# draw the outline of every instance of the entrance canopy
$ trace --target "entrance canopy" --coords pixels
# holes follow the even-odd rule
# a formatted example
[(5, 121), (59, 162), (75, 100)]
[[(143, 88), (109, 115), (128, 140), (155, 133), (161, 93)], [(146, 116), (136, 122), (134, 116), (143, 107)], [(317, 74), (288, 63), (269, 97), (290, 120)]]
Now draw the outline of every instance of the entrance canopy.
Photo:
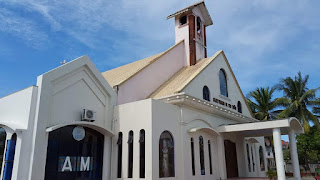
[(272, 135), (273, 129), (278, 128), (280, 128), (281, 132), (281, 134), (287, 134), (292, 130), (297, 134), (302, 134), (304, 133), (304, 129), (296, 118), (288, 118), (290, 119), (276, 120), (270, 121), (256, 122), (239, 124), (229, 125), (220, 126), (215, 128), (217, 132), (222, 133), (238, 133), (246, 137), (264, 136), (268, 136)]

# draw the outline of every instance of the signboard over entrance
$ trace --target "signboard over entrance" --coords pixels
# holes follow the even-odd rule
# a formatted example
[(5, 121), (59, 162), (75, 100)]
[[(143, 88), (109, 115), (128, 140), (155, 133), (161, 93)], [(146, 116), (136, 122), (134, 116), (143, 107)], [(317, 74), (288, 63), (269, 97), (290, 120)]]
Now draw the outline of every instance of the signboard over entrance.
[(58, 171), (60, 172), (64, 172), (81, 171), (91, 171), (93, 166), (93, 157), (84, 157), (64, 156), (60, 156), (59, 158), (58, 167)]

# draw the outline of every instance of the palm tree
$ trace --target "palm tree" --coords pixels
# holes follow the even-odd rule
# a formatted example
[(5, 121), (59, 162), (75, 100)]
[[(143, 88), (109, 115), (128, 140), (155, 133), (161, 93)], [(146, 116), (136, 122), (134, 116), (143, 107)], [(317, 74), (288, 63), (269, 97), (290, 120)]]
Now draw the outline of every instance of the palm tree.
[(298, 75), (293, 79), (289, 77), (282, 79), (280, 84), (278, 86), (280, 90), (283, 90), (285, 100), (283, 102), (283, 106), (286, 108), (279, 114), (279, 118), (295, 117), (300, 120), (300, 122), (303, 126), (305, 131), (308, 132), (310, 127), (309, 122), (311, 122), (316, 125), (320, 124), (319, 123), (319, 119), (311, 112), (307, 109), (320, 105), (320, 101), (316, 100), (316, 91), (320, 88), (312, 89), (308, 89), (307, 84), (309, 76), (302, 77), (301, 72), (298, 72)]
[(271, 120), (276, 118), (277, 110), (275, 110), (276, 108), (281, 106), (283, 103), (284, 98), (282, 98), (272, 99), (273, 93), (274, 93), (276, 89), (275, 87), (269, 88), (271, 87), (265, 87), (267, 88), (259, 87), (261, 88), (256, 88), (256, 90), (252, 91), (247, 95), (247, 99), (249, 106), (251, 109), (256, 119), (261, 120)]

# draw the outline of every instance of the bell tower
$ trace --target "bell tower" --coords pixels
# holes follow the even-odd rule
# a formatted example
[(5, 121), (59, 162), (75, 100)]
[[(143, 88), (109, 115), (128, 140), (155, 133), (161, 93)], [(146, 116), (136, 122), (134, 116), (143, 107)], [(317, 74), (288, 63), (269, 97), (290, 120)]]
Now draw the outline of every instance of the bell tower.
[(187, 64), (190, 66), (195, 65), (199, 59), (206, 58), (207, 56), (206, 30), (206, 27), (213, 24), (212, 20), (206, 7), (204, 1), (199, 2), (194, 4), (190, 6), (176, 12), (168, 16), (167, 19), (175, 17), (175, 42), (177, 43), (184, 39), (185, 45)]

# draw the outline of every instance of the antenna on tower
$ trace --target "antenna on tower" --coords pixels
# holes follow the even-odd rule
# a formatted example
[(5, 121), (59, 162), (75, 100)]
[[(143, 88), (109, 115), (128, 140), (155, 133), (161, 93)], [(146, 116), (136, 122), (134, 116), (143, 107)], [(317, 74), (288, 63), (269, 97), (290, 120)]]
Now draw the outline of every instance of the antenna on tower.
[(66, 59), (65, 61), (64, 59), (63, 61), (59, 63), (62, 65), (63, 65), (67, 63)]

